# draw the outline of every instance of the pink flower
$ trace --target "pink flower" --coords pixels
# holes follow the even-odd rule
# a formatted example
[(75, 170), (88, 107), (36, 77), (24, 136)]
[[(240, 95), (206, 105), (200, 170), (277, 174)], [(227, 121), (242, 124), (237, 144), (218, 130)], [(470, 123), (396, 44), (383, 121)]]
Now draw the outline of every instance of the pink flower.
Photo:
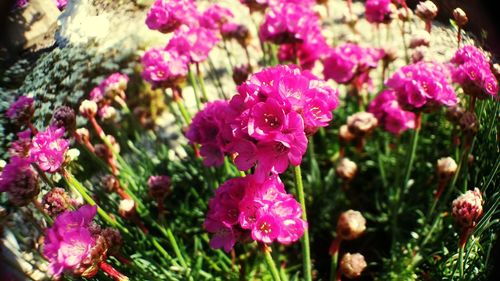
[(31, 119), (33, 115), (34, 111), (34, 99), (24, 96), (20, 96), (17, 100), (10, 105), (6, 112), (7, 117), (15, 123), (23, 125), (28, 123)]
[(201, 146), (200, 152), (204, 159), (204, 165), (209, 166), (219, 166), (223, 164), (224, 160), (224, 155), (230, 151), (233, 138), (229, 122), (234, 114), (229, 106), (228, 101), (215, 101), (217, 102), (207, 103), (204, 109), (196, 114), (196, 115), (193, 119), (186, 136), (190, 142), (200, 144)]
[(392, 20), (391, 16), (392, 12), (391, 7), (391, 0), (367, 0), (365, 6), (366, 11), (365, 12), (365, 16), (367, 21), (371, 23), (388, 23)]
[(146, 24), (150, 29), (159, 31), (163, 33), (169, 33), (173, 31), (183, 24), (192, 25), (197, 23), (198, 12), (196, 8), (195, 3), (191, 0), (156, 0), (151, 8), (147, 13)]
[(228, 9), (221, 6), (217, 4), (215, 4), (206, 9), (203, 13), (199, 18), (199, 22), (201, 26), (210, 29), (219, 30), (223, 24), (227, 22), (234, 17), (233, 13)]
[(304, 41), (310, 32), (318, 32), (319, 28), (319, 19), (311, 9), (305, 5), (299, 5), (292, 3), (281, 3), (270, 7), (272, 8), (266, 13), (264, 22), (259, 29), (259, 36), (261, 40), (272, 42), (276, 44), (293, 43), (300, 43)]
[(31, 146), (32, 139), (31, 141), (31, 131), (32, 130), (28, 129), (17, 133), (18, 140), (12, 142), (11, 146), (9, 149), (9, 153), (11, 157), (16, 156), (23, 158), (25, 158), (29, 155), (29, 151)]
[(338, 83), (347, 84), (353, 82), (359, 86), (371, 82), (369, 75), (370, 70), (377, 67), (378, 63), (382, 58), (384, 54), (383, 50), (372, 48), (364, 48), (352, 43), (347, 43), (330, 50), (330, 52), (324, 60), (324, 68), (323, 73), (326, 79), (333, 79)]
[(329, 47), (324, 36), (320, 33), (318, 28), (318, 30), (313, 30), (307, 33), (307, 35), (302, 43), (286, 44), (280, 45), (278, 52), (278, 58), (280, 62), (295, 62), (297, 59), (302, 69), (306, 69), (309, 70), (313, 68), (316, 61), (323, 58), (324, 54), (328, 53)]
[(370, 103), (368, 111), (369, 112), (373, 113), (378, 120), (379, 124), (382, 124), (385, 130), (393, 134), (398, 135), (406, 130), (415, 128), (415, 114), (411, 112), (402, 109), (397, 101), (396, 95), (393, 90), (384, 90)]
[(37, 133), (33, 138), (30, 153), (31, 160), (39, 166), (41, 170), (53, 173), (57, 171), (65, 161), (65, 155), (70, 142), (62, 138), (64, 134), (64, 128), (47, 127), (46, 131)]
[(474, 228), (483, 214), (483, 200), (481, 192), (477, 187), (473, 190), (469, 190), (455, 199), (452, 203), (452, 214), (461, 227), (468, 228)]
[(127, 84), (129, 80), (129, 77), (125, 74), (121, 74), (123, 73), (116, 72), (107, 77), (104, 81), (100, 83), (100, 87), (104, 90), (105, 93), (116, 92), (122, 92), (127, 89)]
[(308, 224), (301, 219), (302, 211), (300, 205), (291, 195), (286, 193), (284, 186), (278, 176), (272, 176), (261, 182), (256, 181), (252, 175), (241, 178), (230, 179), (217, 189), (215, 196), (209, 203), (209, 209), (204, 225), (207, 231), (214, 234), (210, 242), (211, 248), (223, 248), (228, 253), (237, 241), (243, 241), (243, 238), (249, 235), (254, 240), (266, 243), (277, 241), (283, 244), (289, 244), (299, 240)]
[(52, 227), (47, 230), (44, 242), (43, 254), (49, 262), (49, 273), (57, 278), (65, 271), (75, 271), (79, 266), (90, 254), (91, 248), (97, 243), (89, 229), (89, 226), (95, 216), (97, 209), (95, 206), (85, 205), (78, 210), (70, 212), (66, 211), (56, 218)]
[(497, 80), (491, 71), (489, 59), (478, 49), (471, 45), (466, 45), (459, 49), (451, 60), (451, 64), (450, 68), (452, 73), (452, 77), (453, 81), (460, 84), (466, 94), (478, 97), (479, 98), (484, 99), (490, 96), (494, 97), (498, 96), (498, 84)]
[(8, 192), (9, 201), (16, 206), (25, 206), (32, 202), (32, 201), (38, 194), (40, 190), (38, 183), (38, 174), (31, 168), (29, 159), (16, 156), (13, 156), (0, 174), (0, 192)]
[(213, 30), (202, 27), (191, 27), (184, 25), (177, 29), (167, 45), (166, 50), (169, 51), (174, 51), (183, 56), (188, 57), (190, 62), (199, 63), (207, 59), (210, 52), (219, 40), (218, 36)]
[(449, 73), (443, 65), (436, 63), (419, 62), (402, 67), (386, 81), (386, 85), (395, 91), (399, 104), (406, 110), (414, 111), (429, 107), (433, 107), (441, 105), (452, 106), (457, 103), (457, 98), (453, 88), (449, 81)]
[(188, 72), (188, 58), (173, 50), (165, 50), (157, 48), (151, 48), (145, 52), (141, 59), (143, 67), (142, 77), (156, 88), (161, 87), (171, 87), (176, 85), (183, 81)]
[(55, 3), (58, 9), (62, 11), (66, 6), (67, 4), (67, 0), (55, 0)]

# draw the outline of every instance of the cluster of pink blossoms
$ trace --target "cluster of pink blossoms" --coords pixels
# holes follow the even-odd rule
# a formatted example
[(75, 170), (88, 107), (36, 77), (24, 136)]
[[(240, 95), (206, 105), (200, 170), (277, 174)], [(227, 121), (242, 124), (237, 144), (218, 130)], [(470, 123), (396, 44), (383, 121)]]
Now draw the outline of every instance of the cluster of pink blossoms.
[(269, 41), (278, 44), (284, 44), (301, 43), (305, 41), (310, 32), (316, 32), (319, 27), (317, 15), (312, 11), (310, 6), (293, 3), (285, 3), (284, 1), (271, 6), (269, 11), (265, 15), (264, 23), (260, 26), (259, 33), (260, 40)]
[(150, 30), (157, 30), (163, 33), (169, 33), (175, 31), (181, 24), (190, 24), (196, 21), (197, 10), (193, 0), (156, 0), (147, 14), (146, 24)]
[(371, 23), (389, 23), (392, 19), (391, 0), (367, 0), (365, 6), (365, 16), (367, 21)]
[(262, 182), (256, 181), (253, 176), (231, 179), (227, 181), (217, 189), (215, 197), (209, 201), (209, 210), (204, 225), (207, 231), (214, 234), (210, 242), (211, 248), (223, 248), (228, 253), (237, 241), (245, 242), (250, 235), (253, 240), (269, 244), (275, 241), (284, 244), (289, 244), (299, 240), (307, 227), (307, 222), (301, 219), (302, 211), (300, 204), (291, 195), (286, 193), (283, 184), (277, 175), (273, 175)]
[(399, 104), (403, 109), (411, 111), (417, 111), (441, 105), (452, 106), (457, 103), (457, 97), (450, 82), (450, 77), (448, 69), (443, 65), (436, 63), (419, 62), (417, 63), (403, 66), (388, 79), (385, 84), (395, 91)]
[(471, 45), (466, 45), (459, 49), (451, 60), (452, 65), (451, 69), (453, 81), (460, 84), (463, 88), (465, 93), (483, 99), (491, 96), (495, 97), (498, 96), (498, 83), (491, 70), (489, 59), (477, 48)]
[(373, 99), (369, 106), (368, 112), (371, 112), (378, 120), (379, 124), (382, 124), (385, 130), (393, 134), (398, 135), (407, 130), (408, 129), (415, 129), (415, 114), (412, 112), (406, 111), (401, 108), (397, 100), (396, 95), (393, 90), (384, 90)]
[(64, 128), (57, 128), (50, 126), (43, 132), (37, 133), (32, 140), (32, 143), (30, 149), (30, 153), (31, 161), (37, 164), (41, 170), (53, 173), (57, 171), (61, 167), (65, 160), (65, 156), (69, 146), (69, 141), (63, 138), (64, 132)]
[[(217, 155), (216, 159), (206, 159), (204, 163), (222, 163), (221, 153), (231, 154), (236, 153), (235, 163), (239, 170), (245, 171), (256, 165), (255, 174), (257, 179), (263, 180), (271, 173), (276, 174), (283, 173), (290, 163), (295, 166), (300, 164), (307, 147), (307, 135), (313, 133), (320, 127), (325, 127), (332, 119), (332, 110), (338, 106), (338, 93), (309, 72), (301, 70), (294, 66), (281, 66), (267, 68), (251, 76), (248, 81), (238, 86), (238, 93), (230, 100), (229, 107), (222, 103), (218, 103), (219, 112), (213, 111), (214, 104), (209, 107), (213, 113), (206, 113), (203, 109), (194, 119), (187, 136), (193, 142), (198, 142), (203, 137), (218, 140), (211, 143), (211, 151), (217, 153), (205, 153), (211, 156)], [(206, 143), (201, 142), (202, 148)]]
[(384, 51), (376, 48), (364, 48), (356, 44), (351, 43), (347, 43), (332, 49), (323, 61), (324, 67), (323, 72), (325, 79), (332, 79), (339, 83), (345, 84), (354, 83), (359, 87), (366, 83), (370, 84), (371, 82), (369, 75), (370, 70), (377, 67), (378, 63), (384, 56)]
[(6, 112), (6, 116), (12, 121), (17, 124), (24, 125), (28, 123), (31, 119), (34, 112), (34, 99), (24, 96), (20, 96), (16, 101), (11, 104)]
[(157, 0), (152, 7), (147, 16), (146, 23), (150, 29), (158, 30), (165, 33), (173, 32), (173, 36), (168, 43), (166, 47), (162, 49), (158, 48), (149, 49), (142, 57), (142, 62), (144, 69), (141, 76), (155, 87), (170, 87), (174, 86), (183, 80), (188, 72), (188, 63), (199, 63), (205, 61), (208, 57), (209, 53), (220, 39), (220, 30), (224, 24), (230, 20), (233, 16), (231, 11), (218, 5), (213, 5), (208, 8), (202, 13), (198, 12), (195, 2), (191, 0), (177, 0), (171, 1)]
[(129, 79), (129, 78), (126, 74), (118, 73), (118, 72), (110, 75), (91, 91), (89, 95), (89, 99), (97, 104), (98, 108), (98, 112), (97, 113), (99, 117), (105, 119), (108, 117), (112, 116), (116, 113), (114, 108), (110, 105), (117, 97), (122, 100), (126, 99), (125, 92)]

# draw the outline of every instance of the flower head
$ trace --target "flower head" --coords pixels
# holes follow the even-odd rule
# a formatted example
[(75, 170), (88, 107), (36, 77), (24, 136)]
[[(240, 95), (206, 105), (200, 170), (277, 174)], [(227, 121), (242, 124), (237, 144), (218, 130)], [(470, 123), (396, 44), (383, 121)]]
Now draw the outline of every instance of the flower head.
[(143, 67), (142, 77), (156, 88), (161, 87), (169, 87), (177, 85), (184, 80), (188, 72), (188, 68), (187, 64), (189, 60), (186, 56), (181, 55), (177, 52), (173, 50), (165, 50), (157, 48), (152, 48), (145, 52), (141, 60)]
[(397, 100), (396, 95), (393, 90), (384, 90), (370, 103), (368, 111), (372, 113), (377, 119), (379, 124), (381, 124), (385, 130), (393, 134), (398, 135), (407, 130), (415, 128), (415, 114), (412, 112), (406, 111), (402, 109)]
[(349, 210), (342, 213), (339, 218), (337, 224), (337, 234), (341, 238), (345, 240), (352, 240), (357, 238), (363, 234), (366, 229), (366, 220), (359, 211)]
[(173, 31), (183, 24), (191, 25), (197, 23), (198, 12), (195, 5), (194, 1), (190, 0), (156, 0), (150, 10), (148, 11), (146, 19), (146, 24), (150, 29), (159, 31), (163, 33), (169, 33)]
[(173, 51), (180, 55), (188, 58), (190, 62), (197, 63), (205, 61), (208, 57), (209, 52), (211, 51), (219, 40), (219, 38), (216, 33), (212, 30), (201, 26), (197, 27), (191, 27), (184, 25), (177, 29), (167, 45), (166, 50), (171, 52)]
[(310, 70), (315, 66), (315, 62), (323, 58), (324, 54), (328, 53), (330, 47), (328, 45), (323, 35), (321, 34), (319, 29), (317, 30), (312, 30), (308, 32), (304, 40), (300, 43), (284, 44), (280, 45), (278, 52), (278, 58), (280, 62), (293, 62), (298, 61), (298, 62), (302, 69)]
[(392, 19), (392, 15), (395, 9), (390, 0), (367, 0), (365, 6), (365, 16), (368, 22), (373, 23), (390, 23)]
[(341, 178), (346, 181), (351, 181), (355, 176), (357, 172), (358, 168), (356, 163), (347, 158), (342, 158), (337, 165), (336, 170), (337, 175)]
[(457, 102), (457, 97), (449, 81), (449, 73), (443, 65), (436, 63), (419, 62), (414, 64), (403, 66), (386, 81), (386, 85), (394, 90), (400, 106), (406, 110), (416, 111), (431, 107), (442, 105), (449, 106), (454, 106)]
[(229, 21), (234, 17), (233, 13), (228, 9), (221, 6), (222, 5), (215, 4), (206, 9), (199, 18), (200, 25), (206, 28), (217, 30), (221, 28), (223, 24)]
[(345, 276), (350, 279), (354, 279), (360, 277), (363, 271), (367, 266), (367, 264), (363, 255), (359, 253), (355, 253), (353, 254), (349, 253), (345, 253), (340, 262), (340, 270), (344, 276)]
[(91, 231), (91, 223), (96, 213), (97, 209), (95, 206), (85, 205), (79, 209), (71, 212), (67, 211), (63, 213), (56, 218), (52, 227), (47, 229), (44, 243), (43, 254), (49, 262), (49, 274), (58, 277), (64, 272), (71, 272), (82, 271), (82, 264), (90, 255), (93, 247), (96, 246), (96, 238)]
[(347, 118), (347, 124), (349, 131), (357, 137), (362, 138), (366, 136), (371, 134), (378, 124), (377, 118), (373, 114), (369, 112), (357, 112)]
[(68, 210), (71, 205), (72, 201), (69, 196), (63, 188), (55, 187), (48, 192), (43, 196), (42, 203), (45, 211), (51, 216), (56, 216), (65, 211)]
[(452, 214), (461, 227), (466, 228), (472, 228), (476, 225), (483, 213), (483, 201), (481, 193), (479, 189), (475, 188), (474, 190), (469, 190), (465, 193), (461, 195), (452, 202)]
[(67, 133), (71, 135), (75, 130), (76, 128), (76, 117), (75, 113), (73, 109), (67, 106), (62, 106), (58, 108), (57, 108), (52, 117), (52, 119), (50, 123), (51, 125), (57, 128), (64, 128), (65, 132), (69, 132)]
[(10, 202), (17, 206), (26, 206), (37, 196), (40, 190), (38, 182), (38, 174), (31, 168), (29, 159), (16, 156), (13, 156), (0, 174), (0, 192), (7, 192)]
[(50, 126), (44, 132), (40, 132), (35, 135), (33, 139), (30, 154), (31, 160), (39, 166), (41, 170), (53, 173), (57, 171), (61, 167), (65, 160), (65, 155), (69, 145), (69, 141), (62, 138), (64, 134), (64, 128), (57, 128)]
[(27, 124), (31, 119), (33, 115), (34, 111), (34, 99), (24, 96), (20, 96), (17, 100), (10, 105), (6, 112), (7, 117), (12, 121), (17, 124), (22, 125)]

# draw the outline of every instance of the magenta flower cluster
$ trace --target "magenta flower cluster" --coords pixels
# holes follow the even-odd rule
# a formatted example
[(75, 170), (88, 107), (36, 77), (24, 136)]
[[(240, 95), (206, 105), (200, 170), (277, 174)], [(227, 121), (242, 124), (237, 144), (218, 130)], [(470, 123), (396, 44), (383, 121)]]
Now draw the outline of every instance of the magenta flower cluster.
[(452, 65), (451, 69), (453, 81), (460, 84), (463, 88), (465, 93), (480, 98), (486, 98), (490, 96), (494, 97), (498, 96), (498, 83), (496, 78), (491, 71), (489, 59), (477, 48), (471, 45), (466, 45), (459, 49), (455, 54), (451, 60)]
[(65, 160), (65, 155), (69, 145), (69, 141), (63, 138), (64, 132), (64, 128), (57, 128), (50, 126), (43, 132), (37, 133), (32, 140), (30, 152), (31, 161), (37, 164), (41, 170), (53, 173), (57, 171), (61, 167)]
[(159, 48), (151, 48), (145, 52), (141, 60), (143, 67), (142, 78), (151, 83), (155, 88), (160, 87), (170, 87), (177, 84), (182, 81), (188, 72), (188, 58), (179, 54), (175, 51), (169, 51)]
[(6, 116), (12, 121), (16, 123), (23, 124), (29, 122), (32, 116), (34, 110), (33, 105), (34, 107), (34, 101), (32, 98), (24, 96), (20, 96), (17, 100), (10, 105), (6, 112)]
[(367, 0), (365, 4), (365, 16), (367, 21), (371, 23), (387, 23), (391, 21), (391, 16), (392, 12), (391, 7), (391, 0)]
[[(295, 166), (299, 165), (306, 150), (307, 144), (307, 135), (313, 133), (320, 127), (325, 127), (332, 119), (332, 110), (338, 106), (338, 93), (313, 75), (294, 66), (278, 66), (265, 69), (253, 75), (244, 83), (238, 87), (238, 93), (231, 100), (228, 107), (224, 102), (210, 105), (195, 117), (187, 135), (191, 142), (200, 143), (208, 151), (202, 151), (205, 157), (213, 157), (205, 160), (206, 164), (222, 164), (223, 158), (223, 153), (236, 155), (235, 163), (239, 170), (245, 171), (256, 165), (255, 174), (257, 179), (263, 180), (271, 173), (276, 174), (283, 173), (290, 163)], [(208, 143), (203, 140), (214, 140)]]
[(43, 254), (49, 262), (49, 273), (57, 278), (65, 271), (71, 272), (77, 269), (80, 265), (90, 254), (92, 248), (96, 243), (92, 233), (89, 228), (97, 210), (96, 206), (85, 205), (75, 211), (71, 212), (67, 211), (58, 216), (55, 220), (53, 226), (47, 229), (43, 249)]
[(385, 130), (393, 134), (398, 135), (407, 130), (415, 128), (415, 114), (412, 112), (406, 111), (402, 109), (397, 100), (395, 92), (389, 89), (383, 91), (376, 96), (369, 105), (368, 112), (371, 112), (377, 119), (379, 124), (381, 124)]
[(259, 30), (259, 36), (262, 41), (269, 41), (278, 44), (284, 44), (301, 43), (305, 41), (309, 33), (317, 33), (319, 28), (318, 18), (308, 5), (302, 5), (294, 3), (286, 3), (284, 1), (270, 7), (270, 10), (266, 13), (264, 21)]
[(192, 0), (156, 0), (151, 8), (147, 13), (146, 24), (151, 30), (157, 30), (163, 33), (169, 33), (173, 31), (183, 24), (191, 24), (192, 22), (196, 22), (197, 12), (195, 4)]
[(347, 43), (332, 49), (323, 61), (324, 67), (323, 72), (325, 79), (332, 79), (339, 83), (344, 84), (355, 83), (357, 88), (366, 83), (371, 84), (371, 80), (369, 76), (369, 71), (372, 69), (377, 67), (378, 63), (384, 55), (384, 53), (381, 49), (367, 47), (365, 48), (353, 43)]
[(307, 227), (307, 223), (301, 219), (302, 211), (300, 204), (291, 195), (286, 193), (283, 183), (277, 175), (273, 175), (262, 182), (256, 181), (253, 176), (231, 179), (227, 181), (217, 189), (215, 197), (209, 201), (209, 210), (204, 225), (207, 231), (214, 234), (210, 242), (211, 248), (223, 248), (228, 253), (237, 241), (245, 242), (250, 236), (253, 240), (269, 244), (275, 241), (284, 244), (289, 244), (299, 240)]
[(447, 68), (443, 65), (436, 63), (420, 62), (404, 66), (397, 71), (384, 83), (395, 91), (399, 103), (404, 110), (415, 111), (442, 105), (447, 106), (454, 106), (457, 102), (457, 97), (450, 82), (450, 74)]

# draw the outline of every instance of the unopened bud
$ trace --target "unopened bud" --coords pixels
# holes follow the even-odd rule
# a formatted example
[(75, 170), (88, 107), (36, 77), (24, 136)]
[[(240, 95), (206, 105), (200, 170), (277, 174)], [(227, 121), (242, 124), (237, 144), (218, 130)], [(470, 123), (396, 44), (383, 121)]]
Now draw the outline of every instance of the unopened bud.
[(363, 271), (367, 266), (367, 264), (363, 255), (359, 253), (349, 254), (351, 253), (346, 253), (342, 258), (340, 262), (340, 270), (344, 276), (348, 278), (349, 279), (354, 279), (360, 277)]
[(430, 21), (434, 19), (436, 17), (438, 10), (437, 6), (431, 1), (427, 0), (429, 1), (421, 2), (417, 4), (415, 14), (420, 18), (425, 21)]
[(461, 195), (452, 202), (452, 215), (460, 225), (465, 228), (471, 228), (475, 226), (479, 220), (483, 213), (483, 201), (481, 193), (479, 189), (475, 188), (474, 190), (469, 190), (465, 193)]
[(237, 66), (233, 68), (233, 73), (232, 78), (236, 85), (239, 85), (246, 81), (251, 73), (251, 66), (247, 64), (245, 64), (243, 65)]
[(346, 181), (351, 181), (355, 176), (357, 172), (357, 164), (347, 158), (342, 158), (339, 162), (336, 168), (336, 172), (339, 177)]
[(90, 117), (95, 116), (96, 113), (98, 109), (96, 102), (88, 100), (83, 100), (79, 108), (80, 113), (85, 117)]
[(136, 213), (135, 210), (135, 202), (131, 199), (121, 199), (119, 205), (119, 209), (118, 211), (119, 213), (123, 218), (130, 219), (134, 217)]
[(455, 8), (453, 11), (453, 17), (455, 21), (459, 27), (464, 27), (468, 22), (468, 18), (465, 12), (460, 8)]
[(355, 139), (356, 136), (352, 134), (349, 130), (347, 125), (345, 124), (339, 127), (339, 138), (341, 142), (346, 143), (347, 143)]
[(441, 180), (448, 180), (456, 173), (458, 166), (454, 159), (450, 157), (444, 157), (437, 160), (437, 172), (440, 179)]
[(352, 240), (357, 238), (363, 234), (366, 229), (366, 220), (359, 211), (349, 210), (342, 213), (339, 218), (337, 224), (337, 235), (344, 240)]
[(378, 120), (372, 113), (366, 112), (359, 112), (352, 115), (347, 118), (347, 124), (349, 131), (358, 137), (363, 137), (370, 134), (374, 130), (378, 124)]
[(76, 126), (76, 118), (75, 113), (73, 109), (67, 106), (62, 106), (58, 108), (57, 108), (55, 112), (52, 117), (51, 124), (51, 125), (56, 127), (59, 128), (64, 128), (66, 132), (70, 135), (72, 135), (75, 130)]

